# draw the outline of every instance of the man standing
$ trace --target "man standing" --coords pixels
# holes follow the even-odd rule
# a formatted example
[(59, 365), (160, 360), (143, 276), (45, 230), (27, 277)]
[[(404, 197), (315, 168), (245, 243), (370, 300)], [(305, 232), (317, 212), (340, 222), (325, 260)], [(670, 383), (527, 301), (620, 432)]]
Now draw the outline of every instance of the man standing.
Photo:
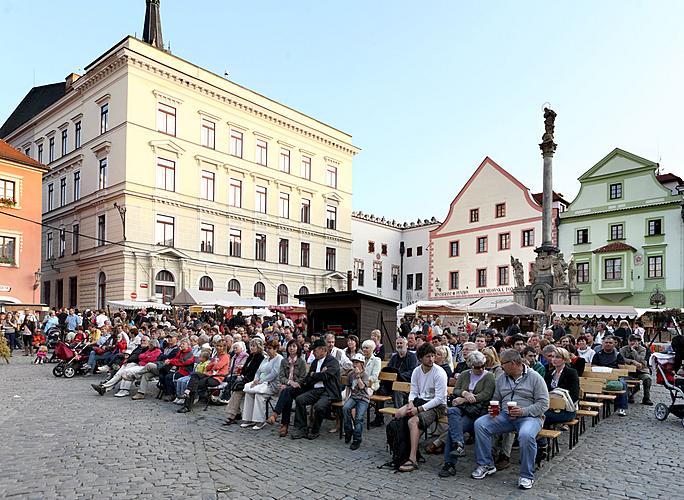
[(408, 460), (400, 466), (399, 471), (404, 472), (409, 472), (417, 469), (417, 454), (421, 429), (427, 429), (442, 416), (446, 415), (447, 374), (439, 365), (434, 365), (434, 359), (437, 352), (431, 343), (425, 342), (417, 349), (417, 357), (420, 362), (419, 367), (414, 370), (411, 377), (411, 387), (408, 404), (398, 409), (395, 414), (395, 418), (409, 417), (408, 422), (410, 441), (410, 452)]
[[(611, 335), (604, 335), (600, 350), (593, 356), (592, 362), (592, 366), (600, 366), (614, 368), (619, 368), (619, 365), (626, 364), (625, 360), (615, 347), (616, 343), (616, 339)], [(623, 386), (624, 394), (618, 394), (616, 400), (616, 406), (618, 407), (617, 416), (626, 416), (626, 411), (628, 407), (628, 387), (623, 377), (620, 380)]]
[(497, 379), (493, 400), (499, 401), (499, 412), (489, 407), (489, 415), (482, 416), (475, 422), (476, 458), (478, 466), (470, 475), (475, 479), (482, 479), (497, 472), (492, 455), (492, 436), (517, 431), (521, 457), (521, 467), (518, 487), (522, 489), (531, 489), (534, 483), (534, 471), (537, 448), (536, 437), (542, 426), (544, 413), (549, 408), (549, 395), (545, 381), (539, 374), (524, 364), (519, 352), (511, 348), (501, 354), (501, 366), (505, 372)]
[[(630, 364), (636, 366), (637, 370), (635, 377), (641, 381), (643, 386), (643, 395), (642, 404), (650, 406), (654, 404), (650, 398), (650, 391), (652, 382), (646, 360), (646, 348), (640, 344), (641, 337), (635, 334), (628, 336), (628, 344), (620, 349), (620, 353), (625, 360), (626, 364)], [(629, 402), (633, 404), (633, 395), (630, 395)]]
[(567, 333), (565, 329), (561, 324), (561, 321), (559, 317), (554, 317), (551, 329), (553, 332), (553, 341), (556, 342)]
[[(302, 385), (304, 392), (295, 399), (296, 408), (295, 413), (295, 428), (291, 435), (292, 439), (299, 439), (305, 437), (309, 439), (315, 439), (319, 437), (321, 423), (332, 402), (341, 400), (340, 365), (335, 357), (328, 353), (328, 346), (324, 340), (319, 339), (314, 342), (313, 347), (314, 360), (311, 364), (309, 372)], [(313, 420), (309, 429), (307, 425), (307, 412), (305, 408), (313, 404)]]

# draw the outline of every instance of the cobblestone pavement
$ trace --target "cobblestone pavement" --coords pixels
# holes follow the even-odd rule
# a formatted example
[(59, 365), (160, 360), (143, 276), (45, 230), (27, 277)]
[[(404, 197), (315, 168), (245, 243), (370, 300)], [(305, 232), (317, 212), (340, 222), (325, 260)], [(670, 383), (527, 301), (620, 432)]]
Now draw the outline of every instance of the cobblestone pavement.
[[(55, 378), (51, 372), (54, 365), (33, 366), (28, 358), (14, 356), (10, 365), (0, 365), (0, 439), (0, 498), (8, 498), (240, 498), (428, 498), (597, 498), (684, 498), (684, 488), (681, 483), (684, 431), (681, 421), (670, 416), (666, 422), (656, 422), (651, 408), (633, 404), (626, 419), (613, 416), (585, 432), (576, 448), (568, 452), (566, 436), (561, 439), (561, 455), (540, 469), (534, 489), (526, 492), (515, 489), (518, 469), (516, 450), (511, 468), (478, 482), (468, 477), (474, 466), (472, 447), (467, 447), (467, 456), (458, 466), (463, 473), (445, 480), (436, 477), (442, 460), (432, 456), (413, 473), (399, 474), (376, 467), (387, 460), (383, 429), (373, 429), (365, 436), (361, 449), (354, 452), (327, 431), (317, 441), (279, 439), (276, 428), (268, 427), (260, 431), (221, 427), (225, 412), (221, 407), (197, 408), (189, 416), (175, 413), (177, 406), (152, 399), (140, 401), (98, 395), (89, 387), (98, 377)], [(655, 401), (667, 401), (667, 393), (659, 387), (653, 392)]]

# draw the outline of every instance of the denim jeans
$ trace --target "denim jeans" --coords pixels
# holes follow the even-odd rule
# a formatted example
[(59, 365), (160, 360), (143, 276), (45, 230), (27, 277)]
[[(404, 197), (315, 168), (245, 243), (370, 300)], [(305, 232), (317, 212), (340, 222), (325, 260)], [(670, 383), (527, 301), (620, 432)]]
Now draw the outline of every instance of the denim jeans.
[(622, 409), (626, 410), (628, 407), (628, 395), (629, 393), (627, 384), (625, 378), (619, 378), (620, 382), (622, 383), (624, 394), (617, 395), (616, 401), (616, 405), (618, 409)]
[(106, 352), (100, 355), (93, 350), (89, 354), (88, 362), (87, 363), (91, 371), (95, 369), (96, 363), (100, 360), (105, 360), (107, 364), (113, 358), (114, 354), (111, 352)]
[(185, 391), (190, 380), (190, 375), (186, 376), (184, 376), (179, 378), (175, 380), (176, 386), (176, 394), (177, 396), (181, 396)]
[(536, 437), (542, 426), (541, 418), (531, 417), (520, 417), (511, 419), (505, 413), (501, 413), (496, 417), (485, 415), (477, 419), (474, 424), (476, 444), (476, 460), (478, 465), (493, 465), (492, 450), (492, 437), (501, 434), (517, 430), (521, 457), (520, 477), (533, 480), (537, 448)]
[[(343, 405), (343, 417), (344, 433), (353, 433), (353, 440), (356, 442), (362, 442), (362, 433), (369, 402), (362, 400), (358, 400), (350, 397)], [(352, 409), (356, 408), (356, 416), (353, 429), (352, 428)]]
[(450, 407), (447, 409), (448, 425), (449, 429), (448, 434), (445, 440), (445, 444), (444, 457), (445, 463), (456, 463), (449, 455), (456, 443), (464, 443), (463, 433), (468, 432), (473, 433), (474, 429), (474, 419), (462, 414), (460, 407)]

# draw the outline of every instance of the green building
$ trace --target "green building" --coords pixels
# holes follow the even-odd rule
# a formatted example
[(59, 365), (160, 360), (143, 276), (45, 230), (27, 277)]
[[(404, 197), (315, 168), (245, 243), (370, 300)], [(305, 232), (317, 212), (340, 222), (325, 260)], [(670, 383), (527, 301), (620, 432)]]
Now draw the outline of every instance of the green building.
[(566, 211), (560, 214), (559, 245), (567, 261), (571, 255), (577, 267), (577, 286), (581, 290), (580, 303), (587, 305), (620, 304), (646, 308), (652, 307), (651, 296), (658, 290), (664, 294), (666, 301), (665, 307), (683, 308), (684, 302), (684, 181), (674, 174), (657, 174), (659, 164), (619, 149), (615, 149), (580, 177), (581, 189)]

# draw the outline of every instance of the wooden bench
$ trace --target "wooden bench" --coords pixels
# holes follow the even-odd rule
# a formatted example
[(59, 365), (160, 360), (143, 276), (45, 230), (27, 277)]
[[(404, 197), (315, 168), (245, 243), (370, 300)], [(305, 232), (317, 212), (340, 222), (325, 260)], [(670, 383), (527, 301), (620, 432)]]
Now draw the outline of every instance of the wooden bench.
[[(370, 403), (367, 410), (367, 429), (370, 429), (370, 423), (371, 407), (375, 408), (377, 414), (377, 404), (380, 402), (385, 403), (393, 400), (392, 396), (379, 395), (373, 394), (370, 398)], [(395, 382), (398, 376), (398, 373), (380, 372), (379, 377), (379, 381), (384, 381)]]
[(561, 435), (560, 431), (548, 429), (541, 429), (535, 438), (538, 440), (544, 438), (548, 439), (551, 444), (549, 447), (550, 452), (547, 456), (547, 462), (551, 460), (560, 450), (559, 446), (558, 439)]
[[(564, 422), (560, 422), (559, 425), (565, 425), (569, 427), (569, 449), (571, 450), (577, 444), (579, 437), (579, 420), (574, 419)], [(558, 397), (550, 397), (549, 409), (553, 411), (558, 412), (565, 410), (565, 399)]]
[(578, 417), (580, 421), (579, 430), (580, 435), (584, 433), (586, 429), (584, 418), (587, 417), (592, 417), (592, 426), (593, 428), (598, 421), (599, 411), (580, 409), (576, 411), (576, 417)]
[[(404, 382), (394, 381), (392, 385), (392, 390), (395, 392), (400, 392), (408, 394), (410, 391), (411, 386), (410, 382)], [(380, 414), (394, 416), (398, 408), (390, 407), (386, 407), (379, 410)]]
[[(331, 405), (331, 411), (335, 413), (336, 425), (338, 429), (338, 437), (341, 439), (343, 435), (343, 415), (342, 410), (344, 403), (343, 401), (334, 401)], [(340, 377), (340, 382), (342, 387), (346, 387), (348, 384), (348, 378), (345, 374)], [(313, 405), (310, 411), (310, 417), (312, 420)]]

